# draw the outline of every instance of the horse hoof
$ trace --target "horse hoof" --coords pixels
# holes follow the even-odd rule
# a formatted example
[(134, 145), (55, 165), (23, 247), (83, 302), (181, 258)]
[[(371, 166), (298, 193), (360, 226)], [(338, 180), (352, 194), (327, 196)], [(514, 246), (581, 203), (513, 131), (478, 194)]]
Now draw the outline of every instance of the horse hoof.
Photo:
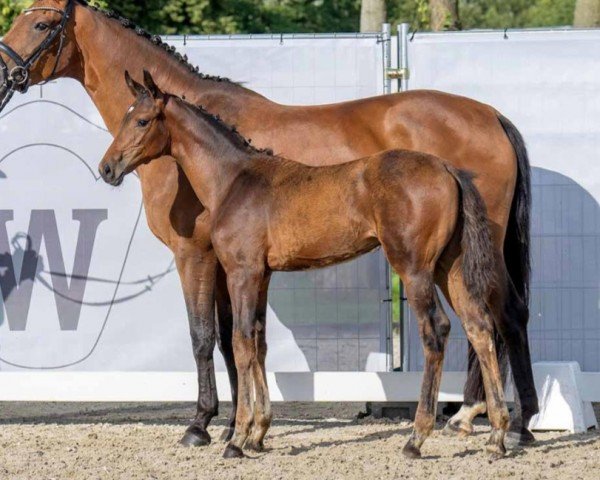
[(234, 432), (234, 428), (225, 428), (222, 432), (220, 437), (220, 441), (224, 442), (228, 442), (232, 439)]
[(505, 438), (505, 442), (506, 446), (510, 449), (532, 445), (535, 441), (534, 435), (527, 428), (523, 428), (519, 431), (507, 431)]
[(421, 457), (421, 453), (419, 448), (414, 445), (410, 440), (404, 447), (403, 449), (403, 453), (407, 458), (414, 459), (420, 459)]
[(494, 461), (498, 460), (502, 458), (506, 455), (506, 450), (504, 446), (505, 445), (499, 444), (501, 445), (495, 444), (490, 444), (486, 446), (487, 453), (488, 451), (490, 461)]
[(449, 436), (457, 436), (460, 438), (464, 438), (468, 436), (472, 433), (472, 426), (463, 422), (459, 422), (453, 423), (450, 419), (446, 424), (443, 430), (443, 434)]
[(242, 450), (238, 447), (234, 445), (230, 444), (228, 444), (224, 452), (223, 457), (224, 458), (228, 459), (237, 458), (243, 458), (244, 456)]
[(211, 443), (211, 438), (209, 434), (204, 430), (197, 426), (190, 426), (186, 431), (179, 443), (186, 447), (197, 447), (206, 446)]
[(252, 451), (260, 453), (260, 452), (264, 451), (264, 444), (262, 441), (258, 442), (250, 441), (246, 443), (245, 448)]

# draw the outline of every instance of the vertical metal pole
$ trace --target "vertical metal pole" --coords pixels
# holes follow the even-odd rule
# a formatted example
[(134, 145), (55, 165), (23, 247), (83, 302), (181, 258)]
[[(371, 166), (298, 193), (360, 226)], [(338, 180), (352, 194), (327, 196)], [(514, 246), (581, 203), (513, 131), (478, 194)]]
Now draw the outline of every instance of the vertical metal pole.
[[(398, 46), (398, 68), (405, 72), (409, 72), (408, 57), (408, 39), (410, 24), (406, 23), (403, 23), (397, 26)], [(404, 74), (398, 83), (398, 90), (403, 92), (408, 90), (408, 75)]]
[[(409, 343), (410, 331), (409, 318), (407, 310), (407, 303), (405, 299), (404, 283), (400, 282), (399, 291), (399, 319), (401, 334), (401, 371), (405, 372), (409, 371)], [(398, 91), (403, 92), (408, 90), (408, 74), (409, 70), (408, 59), (408, 38), (410, 25), (406, 22), (397, 26), (397, 35), (398, 69), (404, 73), (398, 81)]]
[[(385, 323), (384, 331), (380, 332), (382, 336), (383, 349), (386, 355), (386, 370), (391, 372), (393, 365), (392, 319), (391, 284), (391, 269), (389, 264), (384, 257), (383, 262), (384, 266), (385, 284), (386, 289), (384, 299), (384, 308), (385, 314), (383, 319)], [(386, 95), (392, 92), (391, 80), (388, 75), (388, 71), (391, 67), (392, 58), (391, 51), (391, 24), (385, 22), (382, 26), (381, 38), (383, 57), (383, 94)]]
[(391, 67), (391, 24), (387, 23), (383, 23), (382, 28), (381, 39), (383, 51), (383, 94), (391, 94), (391, 80), (388, 76), (387, 72)]

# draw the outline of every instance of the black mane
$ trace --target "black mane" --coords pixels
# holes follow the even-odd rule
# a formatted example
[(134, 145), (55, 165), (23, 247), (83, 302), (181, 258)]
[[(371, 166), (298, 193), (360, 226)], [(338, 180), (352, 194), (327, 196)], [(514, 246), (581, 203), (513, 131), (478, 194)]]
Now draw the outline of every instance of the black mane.
[(262, 155), (274, 156), (273, 150), (268, 148), (264, 149), (259, 149), (251, 144), (251, 140), (246, 138), (238, 131), (236, 127), (227, 123), (218, 115), (212, 113), (207, 110), (201, 105), (195, 105), (188, 102), (182, 97), (172, 95), (170, 96), (179, 100), (185, 105), (187, 106), (199, 116), (208, 121), (208, 123), (235, 145), (251, 153), (264, 154)]
[(123, 16), (118, 12), (114, 10), (105, 10), (91, 4), (86, 0), (75, 0), (80, 4), (90, 8), (95, 11), (101, 13), (108, 18), (117, 20), (123, 27), (134, 31), (137, 35), (146, 39), (155, 45), (161, 48), (174, 58), (178, 62), (183, 65), (192, 73), (204, 80), (208, 80), (212, 81), (221, 82), (237, 85), (237, 83), (232, 81), (228, 78), (201, 73), (198, 67), (193, 65), (188, 61), (188, 57), (177, 52), (175, 47), (168, 44), (158, 35), (151, 34), (135, 24), (133, 21)]

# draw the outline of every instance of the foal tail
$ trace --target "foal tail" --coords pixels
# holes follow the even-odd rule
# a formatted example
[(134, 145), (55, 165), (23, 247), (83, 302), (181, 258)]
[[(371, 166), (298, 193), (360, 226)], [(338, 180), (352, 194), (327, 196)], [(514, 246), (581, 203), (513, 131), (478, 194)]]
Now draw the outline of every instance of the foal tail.
[(461, 248), (462, 252), (462, 274), (465, 287), (471, 296), (481, 307), (486, 308), (487, 300), (493, 286), (495, 277), (495, 265), (494, 248), (485, 203), (472, 181), (473, 175), (469, 172), (446, 165), (447, 169), (457, 182), (460, 192), (460, 208), (462, 220)]

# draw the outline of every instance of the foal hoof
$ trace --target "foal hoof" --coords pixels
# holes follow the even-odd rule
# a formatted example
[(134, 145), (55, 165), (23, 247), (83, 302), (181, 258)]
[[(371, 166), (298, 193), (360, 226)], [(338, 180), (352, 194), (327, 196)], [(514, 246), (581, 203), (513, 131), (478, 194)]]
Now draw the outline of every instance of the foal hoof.
[(488, 452), (490, 461), (494, 461), (498, 460), (502, 458), (506, 455), (506, 450), (504, 446), (505, 445), (499, 444), (501, 445), (495, 444), (488, 444), (486, 447), (486, 451)]
[(238, 447), (234, 445), (230, 444), (228, 444), (223, 454), (223, 458), (227, 459), (238, 458), (243, 458), (244, 456), (242, 450)]
[(531, 431), (524, 427), (519, 431), (515, 431), (509, 430), (506, 434), (505, 438), (505, 442), (506, 446), (510, 449), (532, 445), (535, 441), (535, 438)]
[(446, 424), (443, 430), (443, 434), (447, 436), (457, 436), (460, 438), (464, 438), (472, 434), (473, 429), (472, 425), (461, 421), (453, 422), (451, 418)]
[(421, 453), (419, 448), (417, 447), (409, 440), (403, 449), (403, 453), (407, 458), (414, 459), (420, 459), (421, 457)]
[(252, 441), (250, 441), (246, 443), (245, 448), (252, 451), (260, 453), (260, 452), (264, 451), (264, 444), (262, 441), (258, 442)]
[(227, 442), (229, 442), (232, 438), (234, 433), (234, 429), (235, 428), (231, 427), (229, 428), (225, 428), (222, 432), (220, 436), (220, 441)]
[(192, 425), (186, 431), (179, 443), (186, 447), (195, 447), (206, 446), (211, 443), (211, 438), (209, 434), (203, 429), (198, 426)]

